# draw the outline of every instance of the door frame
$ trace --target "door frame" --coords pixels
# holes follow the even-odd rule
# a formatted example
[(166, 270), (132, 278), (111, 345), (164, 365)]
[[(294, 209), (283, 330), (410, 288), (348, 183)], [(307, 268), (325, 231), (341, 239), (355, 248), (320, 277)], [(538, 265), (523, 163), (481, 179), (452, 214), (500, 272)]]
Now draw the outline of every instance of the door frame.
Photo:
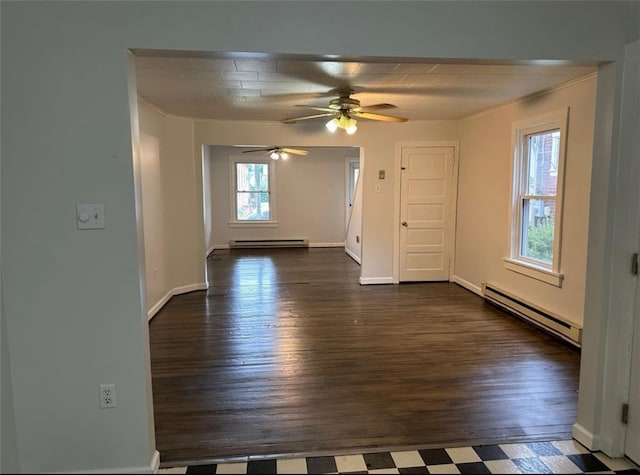
[[(624, 455), (636, 463), (640, 463), (640, 449), (633, 454), (629, 453), (629, 438), (633, 436), (633, 442), (640, 440), (640, 424), (638, 420), (640, 408), (637, 399), (640, 394), (640, 281), (635, 275), (635, 290), (632, 311), (626, 329), (628, 341), (626, 351), (623, 355), (622, 373), (621, 378), (626, 394), (623, 400), (628, 406), (628, 416), (629, 420), (624, 426), (624, 440), (623, 451)], [(628, 104), (633, 104), (633, 97), (637, 97), (640, 90), (638, 83), (640, 76), (640, 39), (627, 45), (625, 49), (625, 69), (624, 73), (626, 84), (622, 95), (629, 97)], [(640, 139), (627, 138), (627, 142), (623, 141), (623, 147), (627, 144), (628, 156), (638, 157), (640, 152)], [(637, 223), (637, 217), (640, 212), (640, 199), (636, 196), (633, 216)], [(631, 119), (634, 112), (633, 106), (629, 107), (622, 106), (622, 112)], [(632, 181), (637, 179), (640, 171), (640, 167), (636, 166), (632, 171)], [(640, 247), (640, 240), (638, 234), (640, 228), (636, 227), (635, 239), (636, 245), (636, 252)], [(637, 115), (637, 106), (634, 111)], [(620, 154), (626, 153), (624, 149)]]
[(455, 265), (455, 247), (457, 206), (458, 171), (459, 155), (459, 141), (403, 141), (395, 143), (394, 171), (393, 175), (394, 179), (393, 185), (394, 193), (394, 213), (393, 252), (393, 269), (392, 282), (399, 285), (400, 263), (400, 228), (401, 206), (401, 173), (402, 153), (404, 148), (427, 147), (453, 147), (453, 161), (451, 181), (451, 188), (449, 213), (450, 233), (448, 237), (448, 244), (450, 251), (449, 281), (453, 281)]
[[(638, 144), (629, 121), (635, 111), (634, 106), (639, 90), (637, 83), (640, 39), (627, 44), (619, 60), (599, 67), (596, 96), (595, 130), (593, 148), (594, 159), (591, 174), (589, 224), (585, 289), (584, 317), (577, 418), (573, 428), (573, 438), (591, 450), (599, 450), (611, 457), (624, 457), (626, 449), (627, 425), (623, 424), (621, 418), (622, 404), (628, 401), (630, 387), (632, 366), (631, 347), (633, 341), (634, 323), (638, 321), (638, 278), (630, 272), (631, 255), (639, 250), (640, 230), (637, 218), (640, 214), (640, 202), (637, 185), (640, 168), (638, 160)], [(620, 123), (628, 123), (628, 127), (618, 130)], [(616, 208), (617, 203), (626, 203), (620, 210)], [(631, 414), (638, 410), (630, 407)], [(615, 103), (618, 94), (619, 104)]]

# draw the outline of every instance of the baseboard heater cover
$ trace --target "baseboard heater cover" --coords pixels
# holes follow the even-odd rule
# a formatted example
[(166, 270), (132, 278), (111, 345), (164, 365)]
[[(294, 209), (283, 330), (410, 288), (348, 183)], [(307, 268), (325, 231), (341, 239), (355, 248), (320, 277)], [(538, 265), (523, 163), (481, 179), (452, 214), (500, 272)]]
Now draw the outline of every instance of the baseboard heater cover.
[(582, 328), (566, 319), (526, 301), (490, 284), (482, 283), (482, 293), (485, 299), (512, 314), (528, 321), (578, 347), (581, 347), (582, 333)]
[(229, 243), (230, 248), (258, 248), (281, 247), (308, 247), (309, 245), (308, 239), (263, 239), (261, 240), (230, 240)]

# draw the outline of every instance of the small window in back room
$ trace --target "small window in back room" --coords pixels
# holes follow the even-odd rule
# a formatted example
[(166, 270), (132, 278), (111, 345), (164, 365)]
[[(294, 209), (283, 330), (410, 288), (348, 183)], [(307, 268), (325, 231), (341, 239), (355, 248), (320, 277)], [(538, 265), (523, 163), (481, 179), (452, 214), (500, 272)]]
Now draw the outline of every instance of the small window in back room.
[(241, 223), (261, 223), (274, 222), (275, 214), (273, 182), (273, 166), (270, 160), (266, 161), (256, 160), (250, 161), (232, 160), (232, 178), (233, 188), (231, 221)]

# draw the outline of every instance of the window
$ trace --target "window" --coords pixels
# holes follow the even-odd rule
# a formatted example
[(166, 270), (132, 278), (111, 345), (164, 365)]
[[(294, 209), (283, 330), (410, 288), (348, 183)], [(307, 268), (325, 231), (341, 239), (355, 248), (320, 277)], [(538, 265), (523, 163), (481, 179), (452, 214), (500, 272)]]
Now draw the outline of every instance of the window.
[(231, 157), (231, 178), (233, 186), (233, 191), (231, 215), (231, 224), (254, 224), (262, 225), (275, 224), (274, 167), (272, 160), (257, 160), (247, 161), (243, 159)]
[(515, 271), (557, 286), (561, 286), (562, 276), (559, 271), (560, 265), (560, 246), (562, 219), (562, 197), (564, 162), (564, 144), (568, 111), (563, 110), (514, 124), (514, 153), (510, 256), (505, 261), (505, 266), (510, 270)]

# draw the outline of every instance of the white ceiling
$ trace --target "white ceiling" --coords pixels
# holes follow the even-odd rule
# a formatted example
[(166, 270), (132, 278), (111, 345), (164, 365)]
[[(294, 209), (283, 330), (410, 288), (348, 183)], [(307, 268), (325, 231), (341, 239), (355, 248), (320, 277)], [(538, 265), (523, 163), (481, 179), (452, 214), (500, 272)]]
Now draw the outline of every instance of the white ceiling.
[(475, 62), (412, 60), (397, 58), (337, 58), (239, 53), (235, 54), (221, 54), (135, 50), (138, 93), (144, 100), (173, 115), (209, 119), (261, 121), (275, 121), (318, 113), (300, 105), (326, 107), (331, 99), (337, 97), (336, 89), (351, 88), (364, 109), (371, 104), (390, 103), (398, 108), (386, 109), (383, 113), (418, 120), (458, 119), (562, 84), (597, 71), (597, 64), (550, 61), (526, 62)]

